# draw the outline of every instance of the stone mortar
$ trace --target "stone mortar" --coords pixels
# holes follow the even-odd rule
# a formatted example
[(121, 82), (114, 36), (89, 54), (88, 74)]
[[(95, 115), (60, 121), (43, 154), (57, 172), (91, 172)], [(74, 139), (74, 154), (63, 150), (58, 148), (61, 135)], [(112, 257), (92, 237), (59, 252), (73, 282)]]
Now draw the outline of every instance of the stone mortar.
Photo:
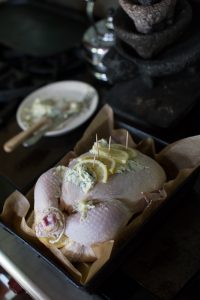
[(177, 6), (176, 11), (176, 15), (173, 24), (169, 25), (167, 28), (162, 31), (156, 32), (146, 35), (137, 32), (137, 31), (134, 27), (134, 23), (123, 10), (119, 7), (116, 12), (114, 19), (114, 24), (115, 30), (117, 37), (127, 44), (131, 46), (137, 53), (141, 57), (146, 59), (152, 57), (160, 52), (167, 46), (171, 44), (178, 39), (181, 34), (183, 33), (190, 22), (192, 18), (192, 9), (189, 3), (185, 0), (180, 0)]
[(171, 20), (174, 14), (174, 10), (176, 5), (176, 0), (161, 0), (160, 2), (154, 3), (156, 4), (146, 6), (137, 4), (135, 0), (119, 0), (119, 3), (128, 16), (132, 19), (134, 23), (137, 30), (142, 33), (147, 34), (153, 31), (156, 25), (160, 24), (164, 21)]

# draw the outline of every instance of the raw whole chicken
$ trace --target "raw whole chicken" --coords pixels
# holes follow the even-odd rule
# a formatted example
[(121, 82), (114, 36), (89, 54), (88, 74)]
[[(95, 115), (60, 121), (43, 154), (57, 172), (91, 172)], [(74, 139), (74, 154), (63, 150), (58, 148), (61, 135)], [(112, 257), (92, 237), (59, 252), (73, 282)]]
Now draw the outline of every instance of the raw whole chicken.
[(132, 216), (143, 211), (148, 204), (148, 197), (144, 197), (148, 193), (160, 189), (167, 178), (164, 171), (156, 161), (136, 150), (117, 144), (108, 145), (104, 139), (96, 142), (90, 151), (71, 161), (68, 167), (61, 166), (51, 169), (42, 175), (38, 180), (35, 187), (34, 196), (35, 228), (37, 237), (50, 246), (53, 245), (59, 248), (71, 261), (95, 261), (95, 256), (92, 249), (92, 245), (110, 240), (115, 239), (120, 231), (128, 222)]

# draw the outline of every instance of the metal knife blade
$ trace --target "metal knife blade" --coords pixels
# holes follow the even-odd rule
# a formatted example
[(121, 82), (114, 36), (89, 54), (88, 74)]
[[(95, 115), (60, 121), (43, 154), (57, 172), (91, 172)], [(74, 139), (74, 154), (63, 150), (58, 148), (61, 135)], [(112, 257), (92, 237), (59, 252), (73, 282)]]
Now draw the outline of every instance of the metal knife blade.
[(52, 118), (53, 122), (46, 124), (46, 126), (37, 131), (34, 135), (24, 141), (23, 144), (24, 147), (28, 147), (33, 145), (37, 142), (43, 137), (46, 132), (56, 128), (57, 127), (72, 116), (75, 115), (81, 111), (84, 106), (87, 107), (89, 104), (93, 96), (93, 91), (87, 93), (84, 98), (84, 101), (80, 102), (76, 102), (76, 106), (71, 108), (71, 110), (69, 107), (70, 103), (67, 103), (62, 110), (62, 111), (57, 112)]
[(48, 124), (39, 130), (32, 136), (23, 142), (23, 145), (24, 147), (28, 147), (33, 145), (39, 141), (45, 134), (46, 132), (50, 131), (50, 130), (55, 128), (60, 125), (65, 121), (67, 120), (69, 116), (64, 114), (58, 115), (60, 116), (55, 117), (52, 123)]

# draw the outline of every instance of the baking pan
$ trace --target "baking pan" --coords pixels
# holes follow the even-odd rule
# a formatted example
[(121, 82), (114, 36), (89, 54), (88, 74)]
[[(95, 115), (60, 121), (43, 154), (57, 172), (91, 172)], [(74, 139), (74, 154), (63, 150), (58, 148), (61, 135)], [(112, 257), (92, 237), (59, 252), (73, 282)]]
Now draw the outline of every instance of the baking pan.
[[(172, 208), (176, 207), (183, 197), (185, 197), (190, 190), (199, 171), (198, 168), (173, 195), (168, 201), (164, 202), (162, 206), (135, 232), (134, 232), (133, 236), (124, 243), (120, 247), (104, 266), (101, 269), (87, 284), (83, 285), (76, 282), (75, 280), (67, 271), (56, 259), (56, 258), (47, 253), (45, 246), (42, 245), (41, 248), (28, 242), (19, 236), (17, 234), (13, 229), (7, 226), (4, 222), (0, 221), (0, 225), (6, 230), (13, 234), (16, 238), (20, 240), (24, 243), (28, 245), (36, 254), (40, 256), (44, 259), (50, 264), (54, 266), (58, 271), (64, 273), (69, 281), (70, 282), (77, 287), (84, 289), (90, 292), (99, 291), (101, 286), (107, 277), (113, 273), (120, 265), (130, 253), (132, 254), (141, 244), (144, 240), (150, 237), (153, 233), (153, 229), (157, 226), (163, 222), (163, 221), (168, 215)], [(134, 137), (136, 141), (150, 137), (146, 133), (139, 130), (124, 123), (119, 122), (121, 123), (117, 123), (117, 127), (124, 128), (128, 130)], [(156, 150), (162, 149), (166, 144), (164, 141), (155, 138)], [(0, 207), (2, 211), (2, 208), (6, 197), (3, 199), (1, 199)], [(74, 144), (70, 146), (73, 148)]]
[[(189, 288), (188, 284), (196, 278), (198, 280), (198, 274), (200, 270), (200, 221), (199, 217), (200, 211), (200, 175), (198, 171), (192, 176), (188, 182), (188, 186), (182, 187), (177, 194), (178, 199), (172, 198), (175, 202), (173, 204), (170, 198), (168, 213), (160, 211), (156, 217), (165, 215), (165, 219), (160, 222), (160, 226), (155, 226), (153, 233), (143, 241), (142, 246), (134, 250), (134, 255), (130, 254), (126, 261), (122, 266), (122, 269), (128, 277), (133, 279), (141, 284), (147, 290), (158, 297), (160, 300), (179, 299), (199, 299), (199, 290), (195, 288), (196, 297), (192, 296), (194, 292), (192, 290), (190, 297), (184, 297), (184, 290)], [(166, 206), (162, 208), (166, 211)], [(178, 295), (181, 291), (182, 296)]]
[(43, 1), (31, 0), (20, 0), (22, 1), (13, 0), (11, 1), (7, 1), (0, 4), (0, 43), (13, 49), (20, 51), (20, 52), (34, 56), (47, 56), (59, 53), (80, 45), (84, 31), (86, 30), (87, 26), (85, 17), (76, 11), (65, 6), (61, 6)]

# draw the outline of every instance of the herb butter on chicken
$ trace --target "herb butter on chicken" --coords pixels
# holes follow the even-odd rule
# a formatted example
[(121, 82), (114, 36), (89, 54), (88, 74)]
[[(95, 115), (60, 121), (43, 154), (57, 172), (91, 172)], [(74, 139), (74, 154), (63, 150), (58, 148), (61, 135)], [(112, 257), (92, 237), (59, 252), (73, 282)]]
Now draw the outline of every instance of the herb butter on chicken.
[(90, 151), (72, 160), (68, 167), (61, 166), (50, 169), (39, 178), (36, 184), (34, 194), (35, 229), (37, 237), (43, 242), (49, 246), (53, 245), (59, 248), (67, 257), (73, 261), (95, 261), (95, 256), (92, 249), (92, 245), (96, 243), (103, 242), (116, 238), (119, 232), (128, 222), (132, 216), (143, 211), (148, 204), (148, 197), (144, 196), (148, 193), (161, 189), (166, 177), (164, 170), (156, 161), (136, 150), (119, 144), (112, 144), (109, 146), (106, 140), (100, 140), (95, 143)]

